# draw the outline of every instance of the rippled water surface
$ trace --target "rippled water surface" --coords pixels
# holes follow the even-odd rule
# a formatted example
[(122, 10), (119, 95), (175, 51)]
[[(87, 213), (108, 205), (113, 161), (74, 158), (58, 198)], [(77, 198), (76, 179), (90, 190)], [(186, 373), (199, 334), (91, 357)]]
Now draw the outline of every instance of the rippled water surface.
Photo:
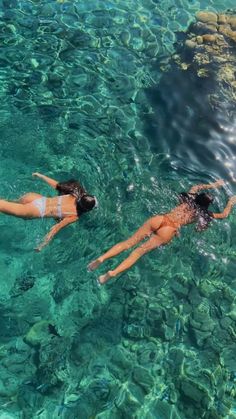
[[(94, 273), (87, 272), (86, 265), (117, 242), (126, 239), (150, 216), (170, 210), (177, 202), (176, 195), (194, 184), (211, 182), (224, 177), (227, 186), (215, 191), (214, 211), (222, 211), (228, 198), (236, 192), (235, 159), (236, 124), (235, 101), (225, 92), (232, 91), (228, 79), (219, 84), (209, 78), (200, 78), (192, 71), (183, 71), (174, 64), (173, 57), (181, 51), (183, 39), (198, 10), (234, 13), (234, 0), (194, 1), (154, 0), (104, 1), (0, 0), (0, 71), (1, 197), (12, 201), (30, 190), (52, 196), (50, 188), (30, 175), (37, 171), (59, 180), (78, 178), (88, 191), (98, 197), (99, 209), (86, 215), (77, 224), (64, 229), (40, 254), (33, 251), (53, 224), (51, 220), (28, 221), (1, 215), (0, 373), (0, 419), (22, 418), (107, 419), (187, 419), (198, 418), (219, 419), (236, 417), (236, 376), (235, 347), (236, 327), (235, 282), (236, 233), (235, 210), (226, 220), (215, 222), (207, 232), (197, 234), (192, 226), (185, 227), (170, 245), (144, 256), (131, 270), (99, 288), (95, 278), (118, 264), (123, 255), (107, 262)], [(209, 91), (213, 92), (218, 105), (213, 107), (209, 100)]]

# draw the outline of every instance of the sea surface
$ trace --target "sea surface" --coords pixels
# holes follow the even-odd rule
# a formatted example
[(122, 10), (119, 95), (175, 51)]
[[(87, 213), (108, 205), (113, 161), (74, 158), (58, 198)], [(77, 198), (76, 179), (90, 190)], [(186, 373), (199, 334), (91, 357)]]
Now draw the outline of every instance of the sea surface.
[[(215, 197), (213, 211), (222, 211), (229, 197), (236, 193), (236, 120), (235, 103), (230, 96), (218, 101), (218, 107), (211, 108), (207, 91), (207, 85), (217, 96), (222, 86), (207, 78), (202, 81), (193, 71), (183, 71), (173, 64), (173, 57), (184, 48), (183, 40), (200, 9), (217, 13), (236, 13), (235, 0), (67, 0), (0, 0), (0, 197), (14, 201), (31, 190), (51, 197), (54, 193), (46, 184), (32, 176), (32, 172), (40, 172), (60, 181), (72, 178), (79, 179), (86, 189), (98, 198), (99, 208), (83, 216), (79, 222), (62, 230), (40, 254), (34, 250), (53, 225), (53, 220), (24, 220), (4, 215), (0, 216), (0, 419), (231, 419), (236, 418), (236, 208), (226, 220), (214, 222), (206, 232), (196, 233), (193, 226), (185, 227), (171, 243), (146, 255), (130, 270), (103, 286), (97, 284), (97, 277), (116, 266), (128, 253), (123, 254), (105, 263), (96, 272), (87, 272), (87, 264), (114, 244), (127, 238), (150, 216), (168, 211), (178, 202), (177, 195), (195, 184), (213, 182), (222, 178), (226, 181), (225, 187), (212, 191)], [(226, 82), (222, 87), (231, 90)]]

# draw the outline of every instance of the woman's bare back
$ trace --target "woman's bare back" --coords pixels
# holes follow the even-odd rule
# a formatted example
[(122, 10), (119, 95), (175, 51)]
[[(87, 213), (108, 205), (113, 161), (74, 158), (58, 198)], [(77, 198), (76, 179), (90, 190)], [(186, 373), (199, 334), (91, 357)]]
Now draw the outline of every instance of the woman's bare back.
[(176, 207), (171, 211), (164, 216), (165, 218), (167, 223), (170, 222), (171, 226), (175, 226), (176, 228), (180, 228), (180, 227), (185, 225), (190, 224), (196, 221), (196, 212), (186, 203), (182, 203), (184, 204), (181, 204)]
[(51, 198), (47, 198), (46, 202), (45, 217), (49, 217), (58, 218), (59, 205), (61, 210), (62, 218), (68, 217), (66, 216), (71, 215), (77, 216), (76, 205), (76, 198), (71, 195), (63, 195), (54, 197)]

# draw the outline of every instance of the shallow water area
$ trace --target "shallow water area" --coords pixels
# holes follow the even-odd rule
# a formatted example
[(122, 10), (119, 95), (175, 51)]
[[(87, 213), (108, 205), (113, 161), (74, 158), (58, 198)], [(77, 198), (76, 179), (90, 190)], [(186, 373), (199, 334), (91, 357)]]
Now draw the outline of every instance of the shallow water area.
[(171, 244), (144, 256), (131, 270), (103, 286), (98, 286), (96, 279), (124, 259), (125, 253), (105, 263), (96, 272), (87, 272), (87, 264), (114, 244), (127, 238), (150, 216), (170, 210), (177, 203), (177, 194), (195, 184), (212, 182), (222, 177), (228, 182), (223, 188), (213, 191), (215, 198), (214, 211), (221, 211), (230, 196), (235, 193), (235, 104), (224, 94), (228, 87), (223, 85), (218, 107), (212, 111), (206, 92), (210, 89), (218, 93), (218, 84), (198, 77), (191, 71), (184, 73), (174, 65), (172, 57), (181, 51), (181, 42), (199, 10), (234, 13), (234, 1), (158, 1), (154, 0), (122, 1), (36, 1), (0, 0), (0, 93), (1, 175), (0, 196), (13, 201), (31, 190), (50, 196), (54, 191), (30, 174), (37, 171), (58, 179), (78, 178), (89, 192), (96, 195), (99, 203), (98, 209), (86, 215), (77, 223), (60, 232), (41, 253), (33, 251), (53, 224), (51, 220), (23, 220), (3, 215), (0, 219), (1, 230), (0, 255), (1, 276), (0, 311), (0, 418), (127, 419), (189, 419), (196, 418), (219, 419), (235, 417), (236, 374), (235, 351), (236, 321), (235, 290), (236, 225), (235, 209), (227, 219), (213, 223), (208, 231), (196, 234), (193, 226), (184, 227)]

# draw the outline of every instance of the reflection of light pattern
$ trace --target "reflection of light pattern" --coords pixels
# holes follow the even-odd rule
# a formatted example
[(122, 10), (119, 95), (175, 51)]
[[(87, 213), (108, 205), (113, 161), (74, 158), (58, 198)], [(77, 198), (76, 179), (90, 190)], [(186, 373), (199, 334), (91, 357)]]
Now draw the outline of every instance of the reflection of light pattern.
[[(236, 158), (235, 154), (234, 145), (236, 145), (236, 121), (229, 125), (227, 120), (225, 123), (220, 123), (219, 126), (220, 130), (223, 132), (224, 136), (223, 141), (224, 139), (224, 142), (221, 147), (222, 151), (224, 151), (224, 157), (217, 153), (216, 160), (217, 160), (223, 164), (226, 169), (228, 169), (227, 172), (231, 180), (231, 181), (236, 182), (236, 166), (235, 162)], [(222, 140), (222, 135), (221, 137), (221, 142)]]

